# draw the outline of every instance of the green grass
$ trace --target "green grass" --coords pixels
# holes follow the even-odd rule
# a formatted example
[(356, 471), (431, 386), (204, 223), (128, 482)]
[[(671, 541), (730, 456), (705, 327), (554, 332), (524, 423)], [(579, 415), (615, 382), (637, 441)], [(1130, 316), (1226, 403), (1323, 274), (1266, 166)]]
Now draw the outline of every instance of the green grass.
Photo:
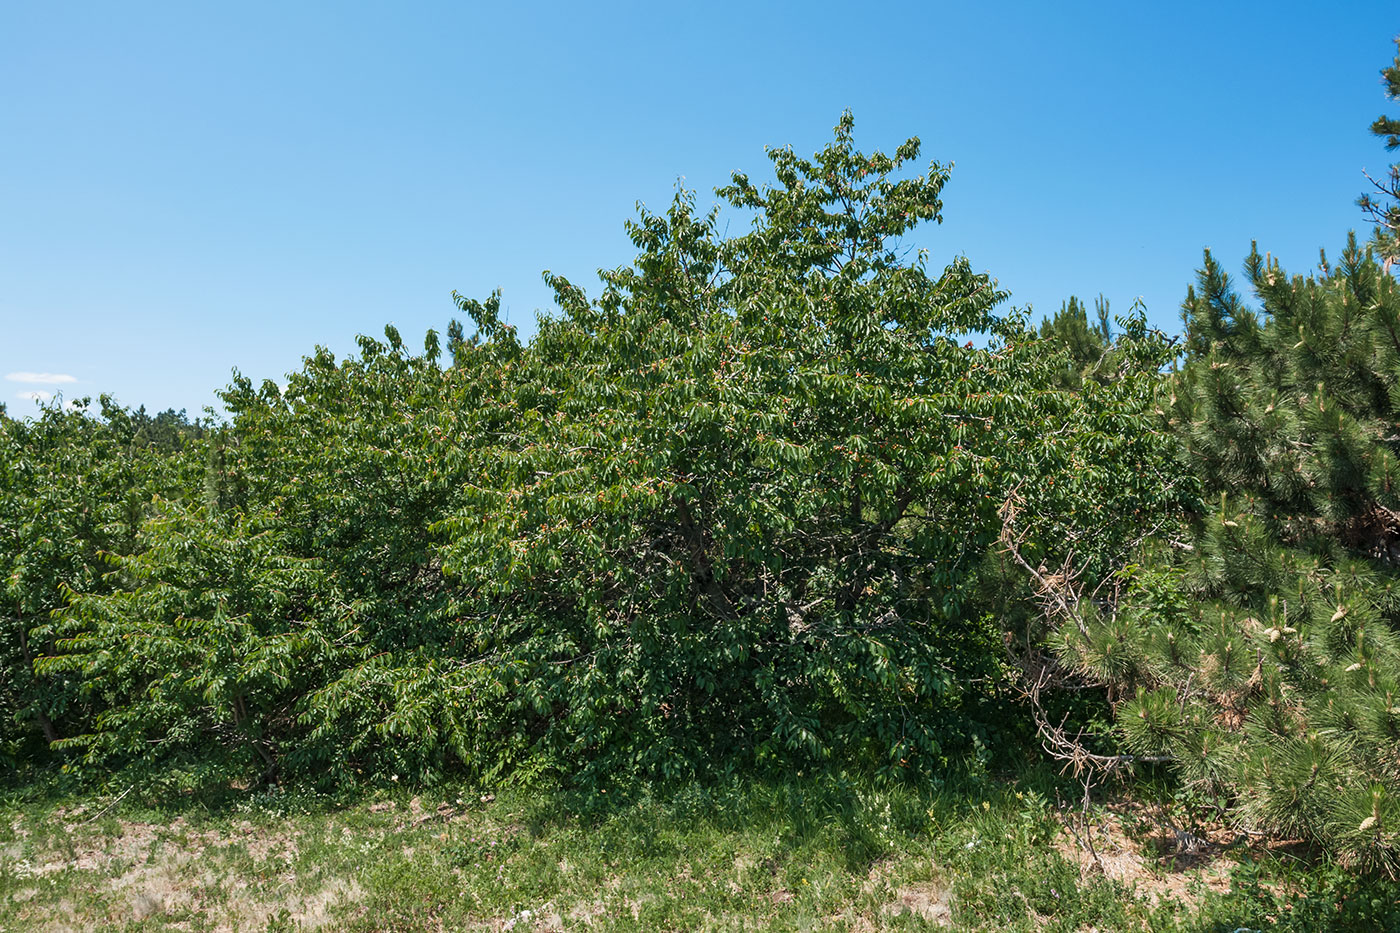
[(1380, 930), (1400, 928), (1400, 893), (1390, 882), (1357, 880), (1338, 870), (1249, 849), (1219, 851), (1188, 866), (1150, 856), (1149, 821), (1098, 812), (1093, 822), (1109, 876), (1085, 869), (1088, 859), (1061, 828), (1050, 778), (1029, 776), (1018, 781), (982, 781), (925, 793), (828, 778), (771, 783), (741, 782), (625, 797), (517, 790), (492, 795), (452, 788), (383, 790), (336, 798), (291, 792), (236, 795), (225, 799), (124, 800), (56, 798), (30, 788), (0, 798), (0, 933), (45, 930), (417, 931), (422, 930), (904, 930), (1089, 931)]

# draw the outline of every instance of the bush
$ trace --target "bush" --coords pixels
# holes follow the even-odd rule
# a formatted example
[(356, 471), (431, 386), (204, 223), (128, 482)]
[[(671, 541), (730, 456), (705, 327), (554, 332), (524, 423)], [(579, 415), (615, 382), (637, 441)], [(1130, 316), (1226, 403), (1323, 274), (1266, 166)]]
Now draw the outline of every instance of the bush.
[(447, 367), (430, 332), (422, 356), (408, 353), (393, 328), (344, 363), (319, 350), (283, 388), (238, 378), (223, 396), (233, 420), (210, 434), (202, 501), (163, 506), (114, 565), (111, 590), (85, 587), (49, 630), (56, 649), (39, 669), (76, 680), (97, 711), (90, 732), (64, 740), (98, 766), (139, 761), (208, 777), (378, 773), (432, 776), (454, 767), (486, 779), (558, 771), (589, 784), (632, 773), (676, 777), (701, 771), (843, 760), (895, 777), (932, 774), (1009, 728), (999, 590), (1013, 581), (996, 557), (1007, 506), (1020, 509), (1023, 553), (1054, 563), (1073, 551), (1105, 564), (1129, 550), (1140, 528), (1175, 509), (1169, 440), (1149, 409), (1168, 343), (1131, 317), (1101, 377), (1067, 389), (1068, 349), (1036, 337), (1022, 313), (994, 314), (1005, 295), (960, 256), (936, 274), (898, 239), (924, 220), (940, 220), (945, 166), (909, 175), (917, 139), (888, 155), (856, 151), (846, 115), (833, 142), (809, 160), (774, 150), (775, 184), (760, 188), (740, 174), (719, 194), (754, 218), (750, 233), (726, 239), (683, 191), (663, 216), (644, 212), (628, 227), (639, 253), (633, 265), (605, 273), (597, 299), (552, 276), (560, 308), (527, 347), (498, 319), (498, 301), (457, 300), (476, 328), (449, 327)]

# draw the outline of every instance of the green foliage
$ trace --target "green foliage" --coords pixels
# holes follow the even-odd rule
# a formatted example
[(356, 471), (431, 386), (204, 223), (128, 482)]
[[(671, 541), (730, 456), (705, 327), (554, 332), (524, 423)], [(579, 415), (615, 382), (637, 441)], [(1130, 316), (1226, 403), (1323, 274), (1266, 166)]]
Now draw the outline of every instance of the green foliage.
[[(132, 552), (156, 496), (177, 498), (197, 480), (198, 472), (187, 459), (170, 455), (177, 444), (152, 445), (147, 436), (150, 420), (141, 412), (129, 412), (102, 398), (100, 420), (83, 413), (87, 399), (70, 409), (57, 402), (42, 407), (34, 419), (0, 419), (0, 710), (0, 766), (44, 759), (43, 744), (86, 730), (94, 710), (71, 675), (55, 673), (36, 678), (31, 661), (56, 647), (46, 626), (49, 613), (65, 605), (65, 592), (109, 593), (109, 555)], [(181, 418), (180, 423), (164, 422), (165, 437), (188, 435), (196, 430)]]
[(1086, 308), (1077, 296), (1071, 296), (1054, 315), (1043, 320), (1039, 332), (1041, 339), (1053, 344), (1062, 344), (1069, 354), (1069, 365), (1065, 380), (1070, 386), (1078, 385), (1088, 368), (1099, 365), (1114, 342), (1108, 301), (1101, 295), (1095, 300), (1095, 320), (1091, 325)]
[[(1369, 178), (1375, 191), (1362, 196), (1357, 202), (1363, 211), (1375, 224), (1375, 244), (1388, 263), (1400, 258), (1400, 164), (1392, 164), (1381, 178)], [(1400, 119), (1381, 114), (1370, 127), (1373, 134), (1384, 139), (1386, 151), (1393, 151), (1400, 148)], [(1392, 102), (1400, 102), (1400, 54), (1391, 65), (1383, 69), (1381, 73), (1387, 99)], [(1400, 38), (1396, 47), (1400, 50)]]
[[(1210, 254), (1185, 304), (1187, 359), (1165, 388), (1164, 413), (1181, 437), (1182, 465), (1195, 471), (1205, 496), (1190, 541), (1138, 580), (1162, 582), (1140, 592), (1130, 585), (1106, 612), (1086, 613), (1086, 631), (1061, 631), (1060, 654), (1078, 673), (1112, 688), (1120, 736), (1139, 755), (1170, 757), (1185, 782), (1224, 801), (1244, 829), (1318, 841), (1350, 867), (1394, 873), (1400, 869), (1400, 761), (1394, 752), (1400, 745), (1400, 506), (1395, 485), (1399, 448), (1400, 296), (1393, 278), (1351, 238), (1339, 264), (1313, 277), (1287, 277), (1275, 262), (1252, 251), (1245, 268), (1262, 308), (1250, 310)], [(1164, 592), (1195, 606), (1168, 614)]]
[(265, 779), (308, 772), (333, 780), (367, 770), (431, 774), (460, 736), (450, 731), (462, 628), (428, 528), (459, 495), (460, 475), (450, 466), (463, 425), (448, 396), (469, 370), (443, 370), (430, 355), (412, 356), (398, 346), (361, 338), (363, 357), (338, 363), (322, 349), (289, 378), (286, 390), (237, 377), (223, 397), (233, 421), (209, 433), (193, 504), (169, 505), (145, 524), (128, 554), (113, 563), (114, 591), (82, 592), (52, 626), (60, 651), (38, 666), (78, 677), (104, 710), (91, 731), (60, 743), (82, 751), (81, 763), (98, 768), (125, 761), (175, 769), (196, 783), (235, 776)]
[[(1164, 388), (1163, 415), (1181, 439), (1181, 466), (1195, 475), (1203, 493), (1192, 536), (1146, 554), (1152, 568), (1126, 589), (1059, 636), (1060, 656), (1081, 675), (1109, 687), (1122, 740), (1138, 755), (1169, 758), (1190, 789), (1217, 799), (1245, 830), (1313, 840), (1351, 869), (1400, 873), (1400, 581), (1400, 392), (1400, 292), (1389, 268), (1396, 256), (1397, 207), (1367, 197), (1360, 203), (1378, 223), (1374, 253), (1351, 236), (1335, 267), (1323, 255), (1317, 275), (1289, 277), (1276, 261), (1253, 248), (1244, 269), (1260, 308), (1249, 308), (1210, 253), (1184, 305), (1186, 359)], [(1371, 128), (1395, 149), (1400, 123), (1383, 116)], [(1383, 74), (1391, 100), (1400, 95), (1400, 57)], [(1388, 179), (1376, 182), (1381, 195), (1394, 198), (1398, 176), (1393, 165)]]
[[(128, 758), (221, 763), (211, 746), (242, 753), (244, 772), (255, 762), (270, 769), (274, 764), (268, 745), (294, 715), (294, 700), (308, 688), (307, 675), (337, 656), (337, 646), (319, 629), (305, 625), (313, 601), (325, 589), (318, 561), (284, 557), (275, 526), (237, 516), (225, 530), (188, 511), (171, 509), (146, 523), (135, 556), (116, 559), (114, 572), (124, 585), (109, 594), (77, 594), (57, 624), (37, 629), (54, 637), (63, 653), (36, 662), (42, 674), (72, 673), (110, 705), (95, 719), (93, 733), (59, 740), (58, 749), (83, 747), (95, 759)], [(133, 637), (132, 619), (140, 620), (140, 637)]]
[(1321, 276), (1288, 278), (1275, 262), (1252, 251), (1246, 266), (1251, 283), (1264, 305), (1263, 316), (1244, 308), (1223, 272), (1208, 254), (1198, 287), (1186, 298), (1187, 346), (1194, 363), (1184, 369), (1173, 392), (1171, 416), (1188, 441), (1187, 456), (1204, 477), (1208, 490), (1258, 497), (1246, 505), (1268, 533), (1294, 544), (1316, 538), (1335, 539), (1354, 550), (1393, 564), (1398, 557), (1395, 426), (1400, 399), (1394, 392), (1400, 359), (1400, 300), (1394, 281), (1352, 237), (1336, 268), (1324, 263)]
[(891, 155), (858, 152), (845, 114), (831, 143), (811, 159), (770, 151), (776, 181), (760, 187), (739, 173), (718, 194), (753, 219), (748, 233), (727, 239), (684, 191), (663, 215), (644, 211), (627, 227), (639, 254), (632, 265), (604, 272), (597, 298), (552, 275), (559, 308), (526, 346), (499, 319), (499, 300), (456, 299), (473, 327), (449, 326), (444, 360), (435, 332), (415, 356), (392, 327), (342, 363), (320, 349), (281, 387), (237, 377), (224, 395), (228, 424), (162, 434), (179, 415), (125, 416), (151, 456), (182, 464), (180, 492), (144, 499), (102, 574), (65, 581), (74, 596), (54, 619), (26, 623), (47, 645), (37, 671), (70, 683), (92, 714), (55, 745), (80, 770), (140, 765), (186, 782), (381, 773), (430, 778), (456, 768), (485, 780), (557, 772), (595, 786), (632, 773), (677, 778), (701, 771), (843, 762), (891, 776), (926, 776), (1020, 728), (1004, 689), (1002, 608), (1013, 583), (997, 553), (1009, 509), (1025, 554), (1053, 564), (1075, 555), (1105, 569), (1129, 553), (1142, 527), (1179, 509), (1169, 438), (1151, 410), (1169, 343), (1131, 315), (1091, 381), (1066, 389), (1075, 349), (1033, 334), (1021, 313), (995, 314), (1005, 295), (960, 256), (936, 272), (900, 239), (922, 222), (940, 219), (946, 166), (911, 171), (920, 143), (909, 139)]
[[(590, 302), (573, 284), (553, 277), (563, 316), (544, 321), (509, 390), (493, 403), (520, 414), (502, 443), (480, 450), (466, 507), (446, 522), (445, 568), (491, 606), (495, 632), (481, 645), (497, 671), (510, 664), (540, 722), (532, 745), (562, 760), (585, 759), (604, 772), (687, 773), (722, 746), (729, 761), (862, 759), (894, 774), (940, 770), (947, 754), (979, 739), (995, 689), (999, 636), (976, 599), (979, 573), (1002, 527), (998, 509), (1012, 495), (1033, 502), (1035, 548), (1048, 555), (1081, 538), (1106, 551), (1121, 543), (1142, 511), (1160, 508), (1160, 488), (1148, 474), (1162, 432), (1136, 430), (1161, 346), (1139, 328), (1123, 379), (1079, 396), (1052, 388), (1059, 354), (1047, 355), (1018, 318), (991, 315), (1002, 294), (961, 257), (933, 276), (922, 253), (908, 261), (893, 240), (922, 219), (939, 219), (945, 168), (897, 181), (890, 176), (919, 152), (913, 139), (891, 156), (856, 152), (846, 118), (832, 143), (811, 160), (773, 151), (777, 184), (759, 189), (741, 174), (719, 194), (756, 215), (752, 233), (718, 240), (714, 215), (699, 217), (683, 192), (664, 216), (645, 213), (629, 228), (641, 254), (633, 267), (604, 273), (602, 295)], [(955, 339), (976, 330), (991, 334), (988, 347)]]

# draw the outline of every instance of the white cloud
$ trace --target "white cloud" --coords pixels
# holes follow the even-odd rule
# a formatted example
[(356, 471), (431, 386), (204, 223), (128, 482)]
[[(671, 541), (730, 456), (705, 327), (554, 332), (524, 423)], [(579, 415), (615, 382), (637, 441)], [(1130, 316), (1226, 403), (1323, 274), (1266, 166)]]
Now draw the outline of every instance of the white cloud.
[(73, 375), (59, 373), (13, 372), (6, 375), (7, 380), (21, 383), (42, 384), (58, 384), (73, 383), (78, 381)]
[(52, 393), (39, 390), (31, 390), (17, 393), (18, 398), (35, 401), (46, 401), (52, 398)]

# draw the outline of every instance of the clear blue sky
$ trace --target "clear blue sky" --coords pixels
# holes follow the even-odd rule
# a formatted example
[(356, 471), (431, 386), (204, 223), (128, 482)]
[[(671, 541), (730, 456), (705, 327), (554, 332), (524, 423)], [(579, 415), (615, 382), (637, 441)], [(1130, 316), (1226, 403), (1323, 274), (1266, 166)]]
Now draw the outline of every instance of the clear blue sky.
[[(279, 378), (319, 343), (341, 354), (392, 320), (411, 341), (452, 317), (451, 290), (479, 296), (502, 287), (511, 321), (530, 331), (536, 309), (551, 305), (539, 273), (547, 268), (591, 287), (594, 270), (632, 258), (621, 227), (637, 200), (661, 207), (681, 176), (703, 199), (735, 169), (763, 174), (765, 144), (818, 149), (843, 108), (854, 109), (861, 146), (891, 148), (909, 134), (923, 138), (926, 157), (957, 163), (945, 196), (945, 223), (915, 238), (939, 263), (960, 252), (1041, 314), (1069, 296), (1105, 293), (1119, 311), (1143, 295), (1154, 324), (1176, 331), (1180, 300), (1207, 245), (1237, 270), (1252, 237), (1298, 272), (1364, 225), (1352, 201), (1390, 159), (1365, 127), (1386, 108), (1377, 72), (1393, 56), (1400, 6), (1386, 2), (808, 3), (469, 4), (465, 3), (132, 3), (8, 3), (0, 15), (0, 397), (17, 415), (31, 406), (18, 393), (61, 390), (69, 397), (108, 391), (130, 404), (200, 410), (236, 367), (254, 378)], [(69, 375), (70, 383), (7, 378)]]

